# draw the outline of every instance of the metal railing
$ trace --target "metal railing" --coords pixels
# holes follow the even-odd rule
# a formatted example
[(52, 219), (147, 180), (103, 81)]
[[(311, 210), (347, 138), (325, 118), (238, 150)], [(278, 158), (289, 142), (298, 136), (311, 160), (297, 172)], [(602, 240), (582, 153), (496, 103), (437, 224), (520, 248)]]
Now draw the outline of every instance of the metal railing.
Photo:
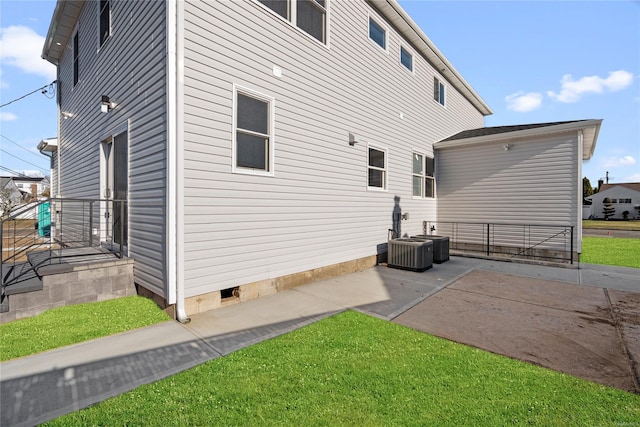
[(26, 204), (14, 209), (1, 221), (0, 232), (0, 267), (3, 285), (16, 274), (14, 267), (18, 264), (27, 262), (29, 253), (42, 250), (61, 251), (66, 248), (101, 247), (107, 249), (122, 259), (126, 250), (128, 234), (126, 223), (128, 212), (127, 202), (122, 200), (52, 198), (47, 200)]
[(450, 236), (450, 249), (462, 252), (476, 252), (488, 256), (498, 255), (513, 258), (535, 259), (574, 264), (575, 241), (574, 226), (561, 226), (533, 224), (477, 223), (430, 221), (423, 221), (423, 234)]

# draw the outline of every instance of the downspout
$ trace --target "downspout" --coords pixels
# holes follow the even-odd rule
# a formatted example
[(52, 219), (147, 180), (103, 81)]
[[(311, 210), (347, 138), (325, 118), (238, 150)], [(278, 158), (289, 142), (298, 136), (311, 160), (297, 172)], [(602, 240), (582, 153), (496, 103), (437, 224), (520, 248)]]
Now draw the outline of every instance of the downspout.
[(578, 129), (578, 139), (577, 143), (578, 147), (577, 165), (578, 191), (578, 200), (576, 236), (576, 251), (579, 255), (582, 251), (582, 236), (583, 230), (582, 223), (583, 199), (582, 165), (584, 150), (583, 144), (584, 140), (583, 129)]
[(177, 315), (178, 320), (183, 323), (187, 323), (192, 320), (186, 315), (185, 307), (184, 276), (184, 22), (184, 1), (177, 0), (177, 20), (176, 24), (177, 36), (176, 44), (177, 86), (176, 113), (177, 111), (176, 136), (176, 177), (177, 181), (176, 190), (176, 225), (177, 241), (176, 253), (177, 275), (176, 281)]
[(182, 102), (184, 98), (183, 84), (184, 80), (184, 6), (181, 0), (169, 0), (167, 12), (167, 86), (168, 90), (167, 115), (168, 124), (167, 139), (167, 249), (168, 304), (175, 304), (175, 319), (182, 323), (191, 322), (185, 311), (184, 292), (184, 239), (183, 235), (184, 225), (183, 190), (184, 186), (183, 157), (183, 118), (184, 114)]

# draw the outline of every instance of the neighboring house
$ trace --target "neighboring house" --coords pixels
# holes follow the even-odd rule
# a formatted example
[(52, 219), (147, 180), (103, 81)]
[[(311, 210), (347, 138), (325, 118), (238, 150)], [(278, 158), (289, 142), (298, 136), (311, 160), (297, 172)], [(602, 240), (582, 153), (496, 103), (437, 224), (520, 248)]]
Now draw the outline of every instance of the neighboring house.
[[(441, 208), (440, 195), (455, 153), (485, 147), (484, 140), (458, 151), (445, 139), (466, 130), (481, 128), (491, 110), (395, 0), (357, 1), (306, 0), (292, 1), (177, 1), (155, 2), (58, 0), (43, 51), (43, 58), (57, 65), (60, 118), (53, 187), (59, 197), (128, 199), (126, 250), (135, 260), (135, 283), (176, 306), (178, 317), (219, 306), (222, 301), (262, 296), (335, 271), (345, 272), (373, 265), (385, 248), (390, 228), (400, 235), (421, 233), (423, 220), (436, 219), (449, 202), (455, 204), (455, 195), (446, 190)], [(559, 158), (557, 170), (569, 164), (573, 171), (554, 180), (567, 189), (557, 201), (568, 213), (554, 218), (575, 225), (580, 217), (571, 215), (580, 205), (580, 160), (592, 154), (600, 121), (580, 121), (512, 133), (514, 149), (505, 156), (521, 156), (521, 147), (536, 159), (541, 150)], [(485, 180), (486, 187), (472, 203), (477, 207), (491, 202), (492, 185), (502, 185), (502, 181)], [(475, 168), (490, 168), (499, 156), (488, 153), (476, 158)], [(537, 168), (525, 169), (530, 186), (541, 178)], [(565, 140), (544, 144), (552, 131)], [(523, 210), (515, 210), (512, 220), (529, 220), (538, 216), (516, 217)], [(531, 201), (526, 188), (512, 194)], [(503, 135), (494, 135), (488, 145), (503, 142)]]
[(605, 207), (609, 209), (611, 213), (608, 219), (640, 219), (640, 183), (613, 183), (611, 184), (601, 184), (598, 192), (587, 198), (592, 201), (591, 210), (591, 217), (594, 219), (605, 219)]
[(3, 183), (7, 182), (8, 183), (3, 185), (3, 189), (10, 182), (14, 185), (9, 185), (10, 191), (19, 190), (21, 200), (24, 201), (35, 200), (42, 197), (44, 191), (49, 188), (50, 183), (47, 177), (12, 176), (8, 177), (3, 177)]
[(23, 196), (12, 177), (4, 177), (4, 176), (0, 178), (0, 216), (4, 217), (7, 214), (16, 206), (23, 202)]

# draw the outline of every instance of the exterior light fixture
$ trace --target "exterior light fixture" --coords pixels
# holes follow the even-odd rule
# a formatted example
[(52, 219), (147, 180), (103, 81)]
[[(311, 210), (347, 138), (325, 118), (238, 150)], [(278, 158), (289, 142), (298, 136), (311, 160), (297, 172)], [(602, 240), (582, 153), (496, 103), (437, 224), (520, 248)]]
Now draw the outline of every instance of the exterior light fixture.
[(353, 146), (359, 142), (356, 140), (356, 136), (350, 133), (348, 134), (349, 140), (349, 145), (352, 146)]
[(503, 147), (504, 151), (507, 151), (511, 149), (509, 148), (513, 147), (509, 144), (505, 144)]
[(109, 97), (102, 94), (101, 99), (101, 112), (106, 113), (108, 113), (112, 108), (113, 110), (114, 106), (112, 102), (111, 104)]
[(64, 110), (61, 114), (62, 118), (65, 120), (66, 120), (73, 117), (73, 114), (65, 111)]

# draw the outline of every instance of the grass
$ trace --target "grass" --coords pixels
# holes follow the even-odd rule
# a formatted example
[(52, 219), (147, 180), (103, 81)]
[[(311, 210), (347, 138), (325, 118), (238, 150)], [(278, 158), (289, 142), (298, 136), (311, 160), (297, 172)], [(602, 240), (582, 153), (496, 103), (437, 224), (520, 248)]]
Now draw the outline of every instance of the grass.
[(635, 220), (633, 221), (615, 221), (593, 220), (583, 220), (582, 223), (584, 229), (593, 229), (616, 230), (640, 230), (640, 221)]
[(640, 417), (640, 396), (635, 395), (438, 338), (355, 312), (345, 312), (280, 337), (255, 345), (160, 381), (144, 386), (91, 407), (54, 420), (47, 425), (156, 425), (160, 426), (213, 425), (510, 425), (574, 426), (585, 425), (636, 425)]
[(582, 245), (582, 253), (580, 257), (580, 262), (588, 263), (640, 268), (640, 239), (634, 238), (589, 237), (584, 235)]
[(99, 302), (73, 305), (51, 309), (33, 317), (18, 320), (0, 325), (0, 361), (2, 361), (37, 353), (52, 349), (161, 322), (170, 319), (153, 301), (142, 297), (132, 296)]

